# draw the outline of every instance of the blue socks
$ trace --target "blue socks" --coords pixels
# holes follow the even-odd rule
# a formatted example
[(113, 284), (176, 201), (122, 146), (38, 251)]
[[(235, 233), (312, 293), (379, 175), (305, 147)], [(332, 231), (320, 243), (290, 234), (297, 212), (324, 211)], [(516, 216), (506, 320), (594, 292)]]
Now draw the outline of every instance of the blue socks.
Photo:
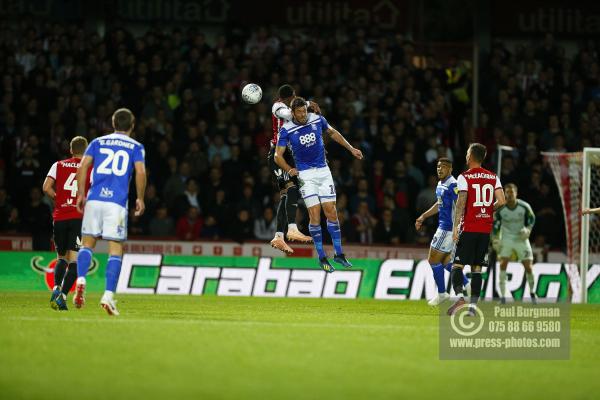
[(85, 277), (89, 269), (92, 259), (93, 254), (91, 249), (83, 247), (78, 251), (77, 262), (77, 277)]
[(339, 221), (334, 222), (327, 220), (327, 228), (332, 240), (336, 255), (343, 254), (342, 246), (341, 241), (341, 231)]
[(121, 269), (122, 259), (120, 256), (111, 255), (108, 260), (106, 271), (106, 290), (108, 291), (115, 292), (117, 285)]
[(431, 267), (433, 272), (433, 276), (438, 289), (438, 293), (443, 293), (446, 291), (445, 287), (444, 270), (444, 266), (440, 263), (436, 263), (438, 264), (431, 264)]
[[(452, 263), (447, 263), (449, 264), (444, 265), (444, 269), (451, 273), (452, 267)], [(463, 277), (463, 287), (466, 286), (469, 281), (465, 274), (464, 275), (464, 271), (462, 275)]]
[(323, 258), (327, 256), (323, 248), (323, 243), (321, 226), (319, 225), (315, 225), (309, 224), (309, 231), (314, 243), (315, 248), (318, 254), (319, 258)]

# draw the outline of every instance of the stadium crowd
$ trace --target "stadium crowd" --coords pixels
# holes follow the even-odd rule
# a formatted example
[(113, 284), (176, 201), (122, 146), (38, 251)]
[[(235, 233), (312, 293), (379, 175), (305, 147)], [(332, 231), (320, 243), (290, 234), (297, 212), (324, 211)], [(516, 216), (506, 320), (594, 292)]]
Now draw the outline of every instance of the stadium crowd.
[[(224, 35), (209, 43), (200, 29), (150, 30), (138, 37), (123, 29), (113, 29), (103, 37), (72, 25), (22, 23), (19, 27), (1, 26), (0, 40), (0, 232), (7, 234), (32, 234), (35, 248), (49, 248), (51, 229), (51, 201), (42, 195), (41, 184), (52, 162), (67, 157), (69, 140), (79, 134), (91, 140), (112, 130), (110, 116), (117, 107), (129, 107), (137, 117), (135, 137), (145, 145), (149, 183), (146, 196), (146, 213), (140, 218), (130, 216), (129, 236), (177, 237), (182, 240), (229, 239), (239, 241), (272, 239), (275, 230), (274, 211), (278, 198), (266, 160), (272, 131), (270, 105), (278, 86), (291, 82), (299, 95), (318, 102), (327, 119), (367, 156), (364, 162), (354, 160), (335, 143), (328, 145), (328, 158), (337, 187), (339, 215), (345, 242), (392, 244), (428, 243), (436, 218), (428, 220), (425, 232), (415, 232), (414, 219), (435, 202), (436, 160), (443, 156), (455, 160), (454, 176), (463, 170), (465, 145), (473, 139), (486, 144), (490, 155), (486, 166), (495, 169), (497, 144), (514, 145), (515, 151), (504, 156), (501, 180), (519, 184), (521, 197), (531, 203), (539, 218), (532, 236), (540, 246), (561, 246), (565, 241), (560, 200), (551, 175), (542, 161), (540, 151), (574, 151), (585, 145), (600, 146), (600, 75), (598, 46), (593, 42), (583, 43), (574, 57), (566, 57), (564, 48), (549, 34), (541, 43), (533, 43), (509, 50), (499, 41), (483, 62), (479, 128), (473, 130), (469, 124), (470, 74), (465, 64), (456, 58), (443, 65), (432, 56), (424, 57), (426, 68), (417, 68), (415, 45), (400, 35), (368, 34), (363, 29), (329, 36), (295, 35), (286, 40), (261, 27), (248, 38)], [(250, 81), (260, 84), (265, 94), (262, 102), (251, 107), (240, 102), (240, 86)], [(306, 215), (299, 215), (300, 227), (306, 231)]]

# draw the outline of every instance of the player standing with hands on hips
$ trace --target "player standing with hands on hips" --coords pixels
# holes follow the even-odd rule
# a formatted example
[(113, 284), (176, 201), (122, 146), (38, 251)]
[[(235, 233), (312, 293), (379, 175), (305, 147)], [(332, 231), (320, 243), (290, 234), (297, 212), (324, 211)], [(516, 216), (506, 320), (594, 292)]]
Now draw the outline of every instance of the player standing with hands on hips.
[[(297, 97), (291, 102), (292, 121), (286, 122), (280, 130), (274, 160), (289, 176), (299, 176), (300, 191), (309, 213), (309, 230), (319, 257), (319, 264), (322, 269), (329, 273), (335, 270), (328, 260), (323, 245), (320, 216), (322, 207), (327, 219), (327, 227), (332, 239), (335, 251), (334, 261), (349, 269), (352, 265), (346, 258), (342, 250), (340, 225), (337, 216), (335, 187), (331, 172), (325, 159), (325, 148), (321, 133), (326, 132), (335, 141), (344, 147), (357, 159), (363, 159), (362, 152), (351, 145), (338, 131), (331, 127), (323, 116), (308, 112), (307, 103), (303, 98)], [(289, 143), (297, 167), (290, 166), (286, 161), (284, 155)]]
[(463, 271), (464, 265), (470, 265), (472, 274), (471, 283), (471, 303), (470, 314), (474, 315), (476, 305), (481, 293), (482, 281), (481, 271), (483, 266), (487, 266), (488, 260), (488, 249), (493, 223), (494, 211), (504, 206), (506, 202), (504, 193), (499, 178), (492, 172), (482, 168), (482, 164), (485, 159), (487, 151), (484, 145), (477, 143), (472, 143), (467, 151), (466, 160), (469, 169), (458, 177), (457, 184), (459, 192), (453, 226), (453, 239), (457, 244), (451, 275), (451, 281), (456, 294), (461, 297), (448, 309), (448, 315), (452, 315), (455, 311), (465, 304), (463, 289)]
[(114, 297), (121, 268), (123, 249), (122, 243), (127, 237), (128, 202), (130, 178), (135, 168), (136, 195), (135, 216), (141, 216), (145, 210), (144, 197), (146, 185), (145, 154), (144, 146), (130, 137), (135, 125), (135, 118), (132, 112), (124, 107), (115, 111), (112, 117), (114, 132), (105, 136), (97, 138), (89, 144), (77, 173), (78, 188), (85, 188), (88, 168), (92, 167), (92, 182), (86, 197), (83, 189), (79, 190), (77, 198), (77, 209), (81, 212), (85, 209), (82, 225), (82, 246), (78, 254), (78, 275), (74, 302), (77, 308), (83, 307), (86, 282), (85, 277), (92, 259), (93, 250), (99, 237), (109, 241), (109, 256), (106, 268), (106, 289), (100, 303), (109, 315), (119, 315)]

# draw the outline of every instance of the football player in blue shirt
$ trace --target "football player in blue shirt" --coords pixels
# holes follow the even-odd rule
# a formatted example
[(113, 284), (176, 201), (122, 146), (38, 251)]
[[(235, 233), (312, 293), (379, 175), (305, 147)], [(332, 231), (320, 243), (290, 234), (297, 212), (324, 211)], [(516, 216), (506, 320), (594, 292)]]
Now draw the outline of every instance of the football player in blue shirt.
[[(438, 213), (438, 228), (431, 242), (428, 259), (432, 269), (434, 278), (438, 289), (438, 295), (430, 300), (427, 304), (434, 305), (438, 305), (451, 297), (446, 292), (444, 273), (444, 269), (450, 272), (452, 267), (452, 260), (451, 256), (454, 250), (455, 243), (452, 238), (454, 207), (458, 196), (457, 180), (452, 176), (452, 161), (447, 158), (439, 158), (437, 165), (437, 173), (439, 180), (436, 190), (437, 202), (416, 219), (415, 226), (418, 231), (426, 219)], [(463, 275), (463, 284), (468, 291), (467, 278)]]
[[(341, 242), (341, 235), (336, 206), (336, 193), (333, 179), (325, 158), (325, 151), (322, 133), (326, 132), (335, 141), (344, 147), (357, 159), (363, 159), (362, 151), (353, 147), (336, 129), (331, 127), (323, 116), (308, 112), (306, 100), (297, 97), (291, 102), (292, 120), (285, 123), (280, 130), (274, 160), (287, 173), (291, 176), (298, 176), (300, 185), (300, 192), (308, 209), (310, 222), (309, 230), (319, 257), (319, 263), (322, 269), (329, 273), (335, 270), (328, 260), (323, 245), (320, 218), (322, 207), (327, 220), (327, 227), (332, 239), (333, 245), (335, 250), (334, 261), (348, 268), (352, 266), (343, 253)], [(297, 167), (292, 167), (285, 161), (284, 154), (289, 143)]]
[(135, 125), (135, 117), (130, 110), (122, 108), (115, 111), (112, 117), (114, 133), (97, 138), (90, 143), (83, 157), (77, 173), (78, 188), (85, 188), (88, 168), (92, 168), (91, 183), (87, 196), (83, 189), (79, 190), (76, 203), (77, 209), (84, 212), (82, 224), (82, 246), (78, 254), (78, 273), (74, 303), (77, 308), (83, 307), (87, 272), (90, 264), (97, 239), (101, 238), (109, 241), (109, 255), (106, 271), (106, 289), (100, 303), (109, 315), (119, 315), (114, 297), (121, 268), (123, 249), (122, 243), (127, 237), (128, 203), (130, 177), (135, 169), (136, 194), (135, 215), (141, 216), (145, 210), (144, 197), (146, 184), (145, 153), (143, 145), (130, 137)]

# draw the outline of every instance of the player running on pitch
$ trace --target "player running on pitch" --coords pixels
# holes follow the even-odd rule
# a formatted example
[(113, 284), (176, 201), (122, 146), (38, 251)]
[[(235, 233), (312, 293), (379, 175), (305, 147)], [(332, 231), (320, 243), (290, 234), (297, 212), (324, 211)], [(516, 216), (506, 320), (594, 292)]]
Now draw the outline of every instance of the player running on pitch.
[(106, 289), (100, 303), (109, 315), (119, 315), (114, 297), (121, 267), (123, 249), (122, 242), (127, 238), (127, 230), (129, 183), (134, 168), (135, 170), (136, 193), (135, 216), (142, 215), (145, 209), (144, 198), (146, 183), (145, 154), (143, 145), (130, 137), (135, 125), (134, 113), (124, 107), (115, 111), (112, 117), (114, 133), (93, 140), (87, 148), (77, 173), (78, 187), (84, 188), (88, 169), (92, 167), (92, 182), (87, 195), (81, 191), (77, 194), (77, 207), (80, 211), (85, 208), (82, 226), (82, 246), (78, 255), (78, 275), (74, 302), (77, 308), (83, 307), (87, 273), (98, 237), (109, 241), (109, 256), (106, 268)]
[[(334, 261), (348, 268), (352, 266), (343, 253), (341, 241), (341, 234), (336, 207), (336, 194), (333, 179), (325, 158), (325, 149), (322, 135), (323, 131), (328, 133), (332, 139), (344, 147), (357, 159), (363, 159), (362, 152), (351, 145), (346, 140), (338, 131), (331, 127), (323, 116), (307, 112), (307, 102), (301, 98), (296, 98), (291, 102), (292, 121), (286, 122), (280, 130), (275, 156), (275, 161), (289, 176), (299, 176), (301, 194), (308, 209), (310, 221), (309, 229), (318, 254), (320, 267), (327, 272), (331, 272), (335, 270), (328, 260), (323, 245), (320, 217), (322, 207), (327, 219), (327, 227), (332, 239), (335, 251)], [(289, 143), (297, 168), (289, 165), (284, 156)]]
[[(292, 100), (296, 97), (296, 93), (291, 85), (285, 84), (278, 89), (278, 98), (274, 103), (272, 107), (272, 115), (273, 137), (269, 154), (268, 159), (270, 167), (275, 177), (280, 193), (280, 201), (276, 211), (276, 231), (275, 236), (271, 241), (271, 246), (289, 254), (293, 253), (293, 249), (285, 242), (284, 235), (285, 228), (287, 222), (287, 239), (291, 241), (295, 241), (307, 243), (312, 241), (311, 237), (305, 235), (298, 230), (296, 223), (296, 213), (298, 202), (298, 182), (297, 177), (290, 176), (275, 163), (274, 158), (279, 132), (281, 128), (284, 124), (292, 119), (292, 113), (290, 107)], [(295, 166), (291, 151), (285, 154), (288, 165)], [(320, 113), (318, 105), (313, 102), (307, 102), (309, 107), (314, 109), (315, 112)]]
[(79, 248), (82, 220), (83, 215), (76, 209), (77, 183), (75, 177), (83, 154), (88, 144), (87, 139), (81, 136), (77, 136), (71, 140), (70, 145), (71, 158), (55, 162), (50, 169), (43, 184), (43, 191), (54, 201), (53, 222), (53, 239), (57, 254), (57, 260), (54, 270), (54, 285), (50, 300), (51, 307), (56, 310), (68, 310), (67, 303), (67, 296), (77, 277), (77, 252)]
[[(451, 254), (454, 250), (455, 244), (452, 239), (453, 215), (456, 201), (458, 197), (457, 181), (452, 175), (452, 161), (447, 158), (439, 158), (437, 165), (437, 173), (439, 180), (436, 190), (437, 202), (416, 219), (415, 226), (418, 231), (426, 219), (438, 213), (438, 227), (430, 245), (428, 260), (431, 266), (438, 291), (437, 296), (431, 299), (428, 304), (434, 306), (438, 305), (450, 298), (450, 295), (446, 291), (444, 275), (444, 269), (451, 273), (452, 265)], [(470, 289), (467, 278), (463, 276), (463, 284), (468, 293)]]
[(517, 198), (518, 189), (515, 184), (511, 183), (505, 186), (506, 201), (506, 205), (498, 210), (495, 215), (494, 227), (493, 246), (500, 258), (500, 277), (499, 284), (501, 295), (501, 303), (505, 303), (506, 278), (506, 272), (509, 261), (513, 254), (517, 256), (517, 260), (521, 262), (525, 269), (527, 282), (530, 290), (532, 302), (536, 303), (536, 298), (534, 290), (534, 279), (532, 270), (533, 254), (529, 238), (532, 229), (535, 223), (535, 215), (530, 205), (526, 202)]
[(485, 159), (487, 151), (484, 145), (477, 143), (472, 143), (467, 151), (466, 160), (469, 169), (461, 174), (457, 180), (457, 184), (459, 192), (453, 226), (453, 240), (457, 243), (451, 275), (451, 281), (455, 291), (460, 297), (448, 310), (448, 315), (452, 314), (459, 308), (465, 304), (463, 289), (463, 271), (464, 265), (470, 265), (472, 274), (471, 281), (471, 308), (469, 312), (473, 315), (476, 304), (480, 296), (482, 284), (481, 270), (483, 266), (487, 266), (488, 258), (488, 249), (493, 223), (493, 212), (506, 204), (504, 193), (499, 179), (494, 173), (482, 168), (482, 164)]

